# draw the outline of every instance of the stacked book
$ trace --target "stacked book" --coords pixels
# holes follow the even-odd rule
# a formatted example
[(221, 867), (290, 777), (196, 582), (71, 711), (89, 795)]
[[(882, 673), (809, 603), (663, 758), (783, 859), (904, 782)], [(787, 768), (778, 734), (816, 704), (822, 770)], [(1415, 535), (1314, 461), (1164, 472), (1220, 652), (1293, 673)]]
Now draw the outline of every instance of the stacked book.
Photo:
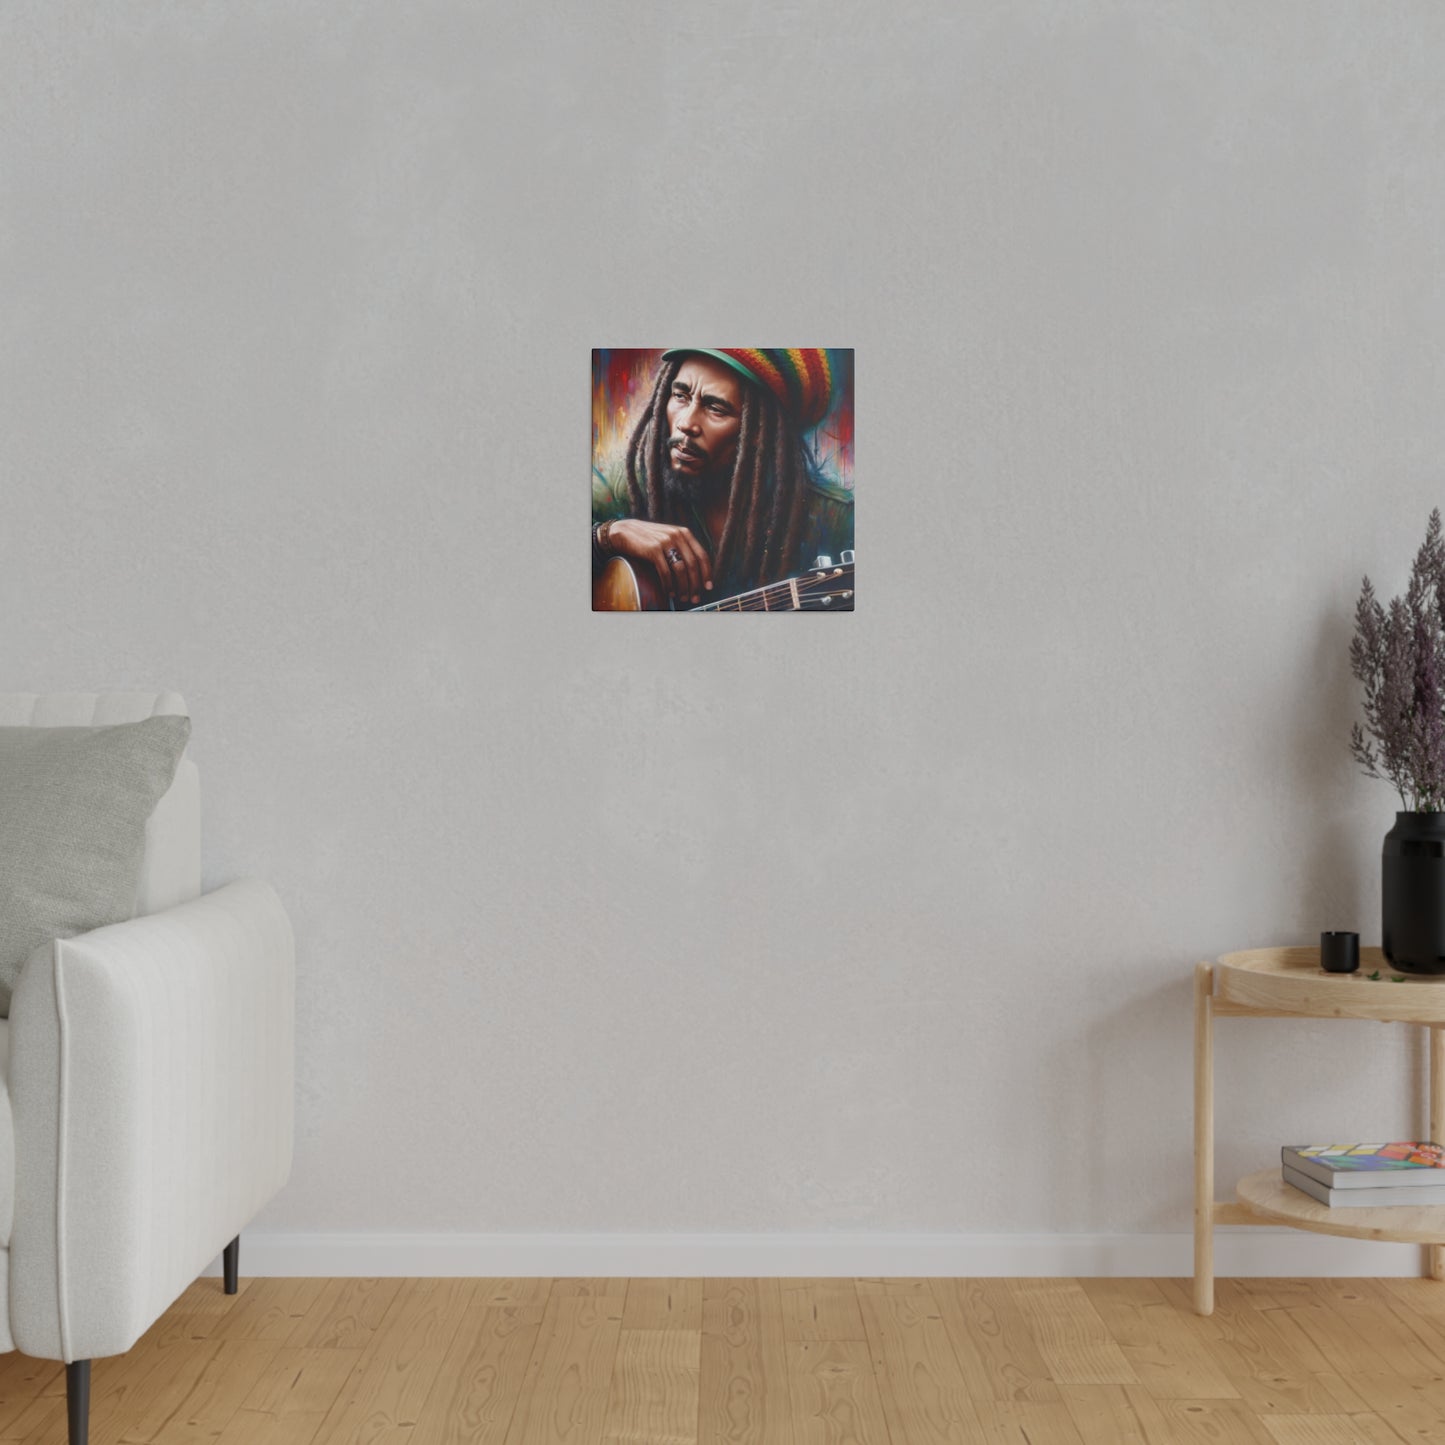
[(1281, 1150), (1284, 1181), (1331, 1208), (1360, 1208), (1445, 1205), (1445, 1150), (1431, 1142), (1401, 1142), (1381, 1144), (1287, 1146)]

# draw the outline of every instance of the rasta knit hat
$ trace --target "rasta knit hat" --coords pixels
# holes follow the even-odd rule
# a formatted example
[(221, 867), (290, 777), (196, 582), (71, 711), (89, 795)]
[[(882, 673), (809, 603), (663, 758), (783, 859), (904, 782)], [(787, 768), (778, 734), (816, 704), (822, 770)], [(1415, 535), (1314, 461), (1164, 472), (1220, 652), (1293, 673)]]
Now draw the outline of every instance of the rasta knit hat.
[(829, 410), (834, 381), (832, 368), (826, 348), (701, 348), (685, 347), (664, 350), (664, 358), (698, 354), (715, 358), (771, 394), (804, 431), (816, 425)]

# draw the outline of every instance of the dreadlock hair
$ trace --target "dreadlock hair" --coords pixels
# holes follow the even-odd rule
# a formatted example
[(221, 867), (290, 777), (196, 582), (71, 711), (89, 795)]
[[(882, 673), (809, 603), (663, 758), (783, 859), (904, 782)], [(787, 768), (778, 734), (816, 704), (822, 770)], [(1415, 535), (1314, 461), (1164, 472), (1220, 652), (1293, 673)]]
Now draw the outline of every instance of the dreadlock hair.
[[(794, 570), (801, 536), (809, 461), (796, 426), (770, 394), (753, 384), (744, 385), (738, 442), (728, 489), (727, 509), (721, 537), (716, 541), (715, 572), (719, 577), (736, 573), (749, 586), (781, 579)], [(632, 511), (641, 520), (685, 524), (675, 489), (668, 484), (669, 425), (666, 406), (684, 358), (671, 358), (660, 367), (645, 412), (630, 436), (626, 454), (627, 487)]]

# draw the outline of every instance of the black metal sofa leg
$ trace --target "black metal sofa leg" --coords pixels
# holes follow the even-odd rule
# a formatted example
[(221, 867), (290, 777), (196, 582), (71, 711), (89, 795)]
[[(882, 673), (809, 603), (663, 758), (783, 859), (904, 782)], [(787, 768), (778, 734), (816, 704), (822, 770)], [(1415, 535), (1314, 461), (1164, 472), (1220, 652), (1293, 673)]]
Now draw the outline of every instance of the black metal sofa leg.
[(235, 1295), (238, 1291), (239, 1246), (240, 1240), (238, 1236), (223, 1248), (224, 1293), (228, 1295)]
[(69, 1445), (88, 1445), (88, 1428), (91, 1375), (91, 1361), (87, 1359), (66, 1364), (66, 1378)]

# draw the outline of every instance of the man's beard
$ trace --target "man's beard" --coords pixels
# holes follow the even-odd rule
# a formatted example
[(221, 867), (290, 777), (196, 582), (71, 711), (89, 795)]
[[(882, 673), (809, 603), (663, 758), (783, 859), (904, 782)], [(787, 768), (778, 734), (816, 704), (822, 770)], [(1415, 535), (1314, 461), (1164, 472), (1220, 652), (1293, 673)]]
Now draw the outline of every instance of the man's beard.
[(695, 499), (727, 480), (711, 462), (702, 471), (694, 473), (679, 470), (673, 466), (674, 447), (668, 446), (664, 481), (666, 494), (675, 499)]
[(708, 475), (707, 473), (692, 474), (678, 471), (670, 465), (665, 469), (664, 480), (666, 495), (675, 500), (683, 500), (697, 498), (703, 492)]

